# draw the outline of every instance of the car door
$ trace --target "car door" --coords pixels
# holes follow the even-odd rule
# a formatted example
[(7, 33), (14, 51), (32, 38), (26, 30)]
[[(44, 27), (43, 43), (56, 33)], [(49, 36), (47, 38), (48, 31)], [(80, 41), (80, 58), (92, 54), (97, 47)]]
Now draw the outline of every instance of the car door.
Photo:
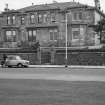
[(16, 64), (17, 66), (17, 61), (16, 56), (13, 56), (11, 60), (11, 65), (15, 66)]
[(11, 65), (12, 66), (16, 65), (16, 57), (15, 56), (12, 56), (8, 57), (8, 58), (6, 62), (7, 62), (7, 65)]

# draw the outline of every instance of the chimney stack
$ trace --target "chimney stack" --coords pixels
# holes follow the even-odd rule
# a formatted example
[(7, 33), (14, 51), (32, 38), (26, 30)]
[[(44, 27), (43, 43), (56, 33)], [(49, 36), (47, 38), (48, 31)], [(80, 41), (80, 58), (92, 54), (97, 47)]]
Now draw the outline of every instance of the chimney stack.
[(7, 12), (9, 11), (8, 7), (8, 3), (4, 5), (6, 5), (6, 6), (4, 10)]
[(32, 7), (34, 4), (35, 3), (32, 3)]
[(94, 0), (95, 4), (95, 7), (99, 9), (101, 9), (100, 4), (100, 0)]

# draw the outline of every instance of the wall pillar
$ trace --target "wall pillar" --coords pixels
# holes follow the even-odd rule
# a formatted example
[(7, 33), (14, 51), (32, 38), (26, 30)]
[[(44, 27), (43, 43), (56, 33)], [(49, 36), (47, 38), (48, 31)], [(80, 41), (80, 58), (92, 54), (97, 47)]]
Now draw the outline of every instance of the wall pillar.
[(41, 64), (41, 49), (39, 47), (37, 50), (37, 60), (38, 62), (36, 63)]
[(54, 64), (55, 62), (55, 49), (53, 45), (51, 48), (51, 64)]

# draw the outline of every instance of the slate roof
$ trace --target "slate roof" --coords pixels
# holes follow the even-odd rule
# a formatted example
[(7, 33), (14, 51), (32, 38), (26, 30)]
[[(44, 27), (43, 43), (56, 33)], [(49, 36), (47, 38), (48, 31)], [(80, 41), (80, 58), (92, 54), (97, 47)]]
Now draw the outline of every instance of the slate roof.
[(56, 3), (47, 4), (35, 5), (31, 6), (19, 9), (18, 11), (21, 11), (19, 12), (24, 11), (22, 12), (29, 11), (34, 11), (47, 10), (58, 9), (63, 10), (69, 8), (82, 7), (86, 6), (86, 5), (78, 3), (79, 2), (59, 2), (61, 3), (58, 2)]
[(68, 9), (77, 8), (85, 8), (90, 10), (93, 9), (91, 10), (96, 10), (98, 12), (103, 16), (105, 17), (105, 14), (100, 10), (93, 6), (91, 6), (79, 3), (80, 2), (54, 2), (56, 3), (46, 4), (34, 5), (30, 6), (15, 10), (10, 10), (6, 12), (5, 10), (3, 13), (24, 13), (25, 15), (25, 12), (38, 11), (54, 10), (57, 10), (55, 9), (63, 11)]

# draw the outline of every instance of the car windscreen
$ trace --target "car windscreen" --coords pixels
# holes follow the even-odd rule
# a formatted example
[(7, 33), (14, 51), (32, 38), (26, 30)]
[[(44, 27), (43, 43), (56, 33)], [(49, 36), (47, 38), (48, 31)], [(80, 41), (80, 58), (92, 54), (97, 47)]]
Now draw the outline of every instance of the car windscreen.
[(21, 57), (20, 56), (16, 56), (16, 60), (21, 60)]

